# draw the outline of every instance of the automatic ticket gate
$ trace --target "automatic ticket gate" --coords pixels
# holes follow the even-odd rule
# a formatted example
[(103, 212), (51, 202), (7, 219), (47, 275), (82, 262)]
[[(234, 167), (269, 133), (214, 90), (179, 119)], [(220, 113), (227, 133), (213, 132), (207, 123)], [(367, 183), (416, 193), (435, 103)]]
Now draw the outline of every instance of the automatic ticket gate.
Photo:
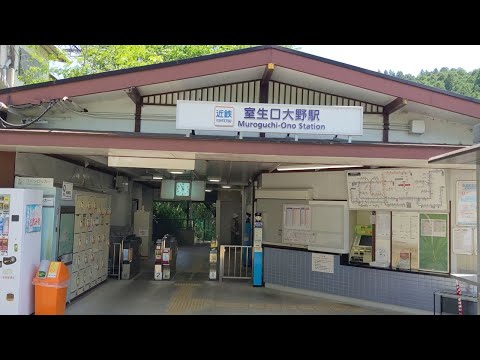
[(156, 241), (155, 248), (155, 259), (154, 280), (169, 280), (175, 275), (176, 269), (176, 261), (178, 249), (177, 242), (174, 236), (167, 234), (162, 238)]

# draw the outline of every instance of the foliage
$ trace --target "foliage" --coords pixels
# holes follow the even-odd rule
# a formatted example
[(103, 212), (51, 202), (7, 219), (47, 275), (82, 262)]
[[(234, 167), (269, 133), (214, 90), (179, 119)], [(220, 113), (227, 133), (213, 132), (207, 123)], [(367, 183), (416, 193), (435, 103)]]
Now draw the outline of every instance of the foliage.
[(468, 72), (461, 68), (450, 68), (444, 67), (439, 70), (437, 69), (430, 71), (423, 70), (416, 76), (409, 74), (403, 74), (401, 71), (395, 72), (391, 70), (385, 70), (384, 74), (389, 75), (423, 84), (474, 98), (480, 99), (480, 69), (476, 69), (470, 72)]
[(21, 58), (20, 61), (23, 65), (21, 74), (19, 73), (18, 77), (25, 85), (48, 81), (49, 80), (49, 62), (51, 61), (58, 60), (54, 54), (48, 54), (48, 56), (42, 55), (42, 50), (39, 45), (28, 45), (28, 54), (24, 54), (21, 56), (28, 56), (28, 58)]
[[(251, 47), (252, 45), (80, 45), (81, 51), (65, 66), (48, 68), (49, 62), (44, 59), (37, 59), (42, 64), (36, 68), (37, 73), (48, 74), (48, 70), (57, 77), (62, 78), (67, 78), (116, 70), (190, 58)], [(27, 84), (37, 82), (46, 81), (45, 76), (27, 76), (23, 81)], [(292, 48), (295, 46), (289, 45), (284, 46)]]
[(188, 203), (185, 201), (181, 201), (177, 202), (154, 202), (153, 213), (154, 221), (161, 234), (155, 234), (161, 236), (165, 233), (173, 233), (175, 230), (180, 229), (193, 228), (195, 233), (196, 238), (206, 241), (212, 240), (216, 236), (215, 223), (215, 216), (212, 207), (204, 203), (196, 202), (190, 203), (191, 215), (189, 224), (187, 224)]

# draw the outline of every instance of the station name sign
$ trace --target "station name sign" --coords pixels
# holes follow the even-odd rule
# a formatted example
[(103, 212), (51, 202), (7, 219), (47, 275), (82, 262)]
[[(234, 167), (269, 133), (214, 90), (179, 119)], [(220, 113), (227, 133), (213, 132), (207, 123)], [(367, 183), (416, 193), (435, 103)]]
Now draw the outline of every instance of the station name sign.
[(363, 106), (329, 106), (247, 103), (212, 102), (206, 101), (188, 101), (178, 100), (176, 112), (176, 128), (186, 130), (214, 130), (238, 132), (254, 132), (277, 133), (358, 136), (363, 135)]

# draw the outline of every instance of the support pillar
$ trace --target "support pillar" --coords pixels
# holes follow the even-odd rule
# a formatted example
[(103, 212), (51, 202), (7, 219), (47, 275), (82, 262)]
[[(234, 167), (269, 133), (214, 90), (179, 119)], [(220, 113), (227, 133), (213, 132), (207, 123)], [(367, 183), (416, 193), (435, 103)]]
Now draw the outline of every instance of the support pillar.
[(0, 188), (14, 188), (15, 169), (15, 165), (16, 153), (14, 152), (0, 152)]
[(480, 170), (480, 164), (476, 164), (476, 182), (477, 204), (477, 229), (476, 227), (477, 235), (477, 271), (477, 315), (479, 315), (480, 313), (480, 288), (478, 285), (478, 280), (480, 277), (480, 239), (479, 235), (480, 235), (479, 229), (480, 219)]

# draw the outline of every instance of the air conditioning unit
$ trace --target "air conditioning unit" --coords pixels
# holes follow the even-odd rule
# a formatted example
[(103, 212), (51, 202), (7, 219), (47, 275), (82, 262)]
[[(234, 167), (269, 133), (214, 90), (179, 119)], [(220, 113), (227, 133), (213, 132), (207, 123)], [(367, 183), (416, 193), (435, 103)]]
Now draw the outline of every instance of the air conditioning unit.
[(129, 188), (129, 182), (127, 177), (123, 176), (116, 176), (115, 179), (115, 189), (120, 192), (128, 192)]

